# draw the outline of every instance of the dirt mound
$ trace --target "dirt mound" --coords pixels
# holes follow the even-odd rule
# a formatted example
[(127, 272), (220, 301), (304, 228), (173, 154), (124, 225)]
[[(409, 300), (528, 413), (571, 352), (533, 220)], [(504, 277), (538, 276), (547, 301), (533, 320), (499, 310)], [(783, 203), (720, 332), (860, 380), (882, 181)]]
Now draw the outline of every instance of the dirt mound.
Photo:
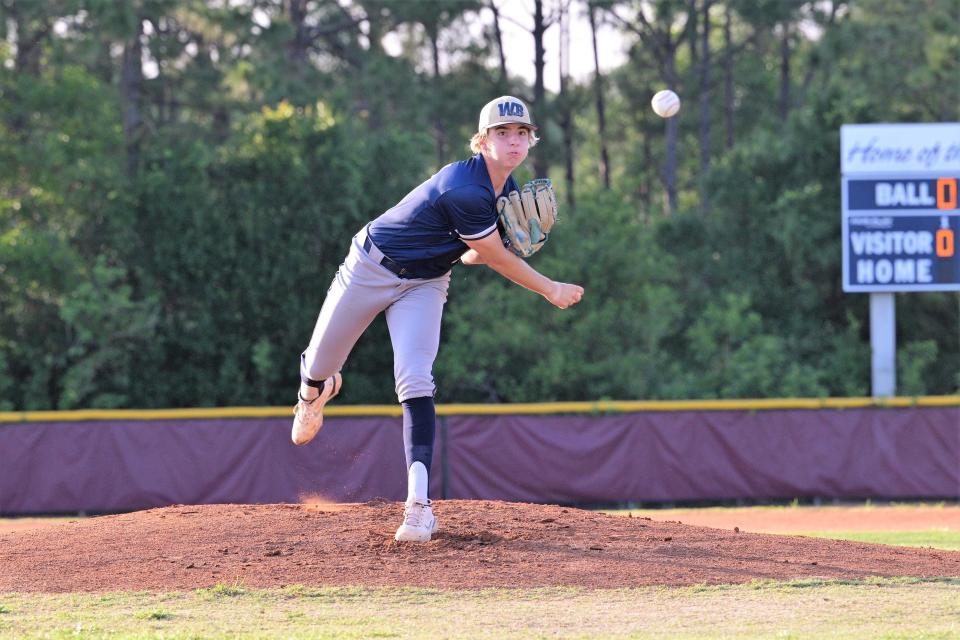
[(396, 543), (392, 537), (402, 517), (401, 503), (373, 501), (354, 505), (291, 504), (177, 506), (53, 525), (41, 528), (0, 534), (0, 591), (47, 592), (130, 590), (185, 590), (224, 583), (263, 588), (297, 584), (312, 586), (409, 586), (451, 588), (570, 586), (614, 588), (636, 586), (744, 583), (755, 579), (860, 578), (871, 576), (960, 576), (960, 552), (894, 547), (849, 542), (748, 533), (617, 516), (557, 506), (480, 501), (446, 501), (434, 503), (441, 530), (429, 544)]

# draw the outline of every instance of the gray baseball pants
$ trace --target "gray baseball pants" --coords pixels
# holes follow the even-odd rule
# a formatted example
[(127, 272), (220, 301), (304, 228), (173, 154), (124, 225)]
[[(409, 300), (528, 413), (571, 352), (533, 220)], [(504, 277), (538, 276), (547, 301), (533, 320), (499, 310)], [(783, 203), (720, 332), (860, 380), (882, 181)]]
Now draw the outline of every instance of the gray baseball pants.
[(439, 346), (442, 311), (447, 298), (450, 273), (432, 279), (402, 279), (378, 263), (376, 247), (371, 250), (373, 258), (363, 248), (365, 228), (353, 238), (348, 255), (334, 277), (319, 314), (310, 342), (301, 359), (302, 375), (314, 381), (321, 381), (341, 370), (358, 339), (380, 312), (385, 312), (394, 355), (394, 372), (396, 393), (400, 402), (413, 398), (434, 395), (435, 389), (432, 368)]

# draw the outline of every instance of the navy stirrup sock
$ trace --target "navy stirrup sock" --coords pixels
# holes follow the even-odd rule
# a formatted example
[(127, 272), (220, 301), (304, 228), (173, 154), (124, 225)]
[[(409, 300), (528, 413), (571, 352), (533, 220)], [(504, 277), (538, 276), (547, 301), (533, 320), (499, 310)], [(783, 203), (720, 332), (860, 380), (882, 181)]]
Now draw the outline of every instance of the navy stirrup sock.
[(302, 383), (308, 386), (316, 388), (322, 393), (324, 386), (324, 380), (313, 380), (308, 377), (305, 360), (305, 353), (302, 353), (300, 360), (300, 378)]
[(433, 397), (428, 396), (409, 399), (402, 402), (403, 416), (403, 436), (407, 470), (415, 462), (420, 461), (429, 473), (431, 466), (435, 432), (435, 407)]

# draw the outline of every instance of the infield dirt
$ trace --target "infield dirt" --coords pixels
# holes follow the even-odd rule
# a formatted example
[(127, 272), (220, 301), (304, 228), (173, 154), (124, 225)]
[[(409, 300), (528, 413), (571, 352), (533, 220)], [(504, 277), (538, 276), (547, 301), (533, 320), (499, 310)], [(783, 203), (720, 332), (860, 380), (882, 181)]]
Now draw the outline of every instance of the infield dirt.
[(0, 533), (0, 592), (52, 592), (138, 590), (179, 590), (234, 584), (255, 588), (289, 586), (397, 586), (454, 588), (578, 586), (596, 588), (745, 583), (760, 579), (861, 579), (867, 577), (960, 577), (960, 552), (899, 547), (801, 537), (750, 533), (613, 515), (558, 506), (482, 501), (440, 501), (433, 504), (441, 529), (428, 544), (396, 543), (392, 536), (402, 517), (402, 504), (377, 500), (360, 504), (300, 504), (176, 506), (54, 524), (33, 529)]

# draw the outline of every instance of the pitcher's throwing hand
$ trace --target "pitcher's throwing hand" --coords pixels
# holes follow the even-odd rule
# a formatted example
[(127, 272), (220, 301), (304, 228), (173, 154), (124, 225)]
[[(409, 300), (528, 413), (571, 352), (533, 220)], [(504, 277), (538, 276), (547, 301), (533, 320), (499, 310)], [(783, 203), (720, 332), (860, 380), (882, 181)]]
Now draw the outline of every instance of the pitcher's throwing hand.
[(581, 286), (567, 283), (555, 282), (553, 288), (550, 293), (545, 296), (551, 303), (561, 309), (565, 309), (579, 302), (582, 298), (584, 290)]

